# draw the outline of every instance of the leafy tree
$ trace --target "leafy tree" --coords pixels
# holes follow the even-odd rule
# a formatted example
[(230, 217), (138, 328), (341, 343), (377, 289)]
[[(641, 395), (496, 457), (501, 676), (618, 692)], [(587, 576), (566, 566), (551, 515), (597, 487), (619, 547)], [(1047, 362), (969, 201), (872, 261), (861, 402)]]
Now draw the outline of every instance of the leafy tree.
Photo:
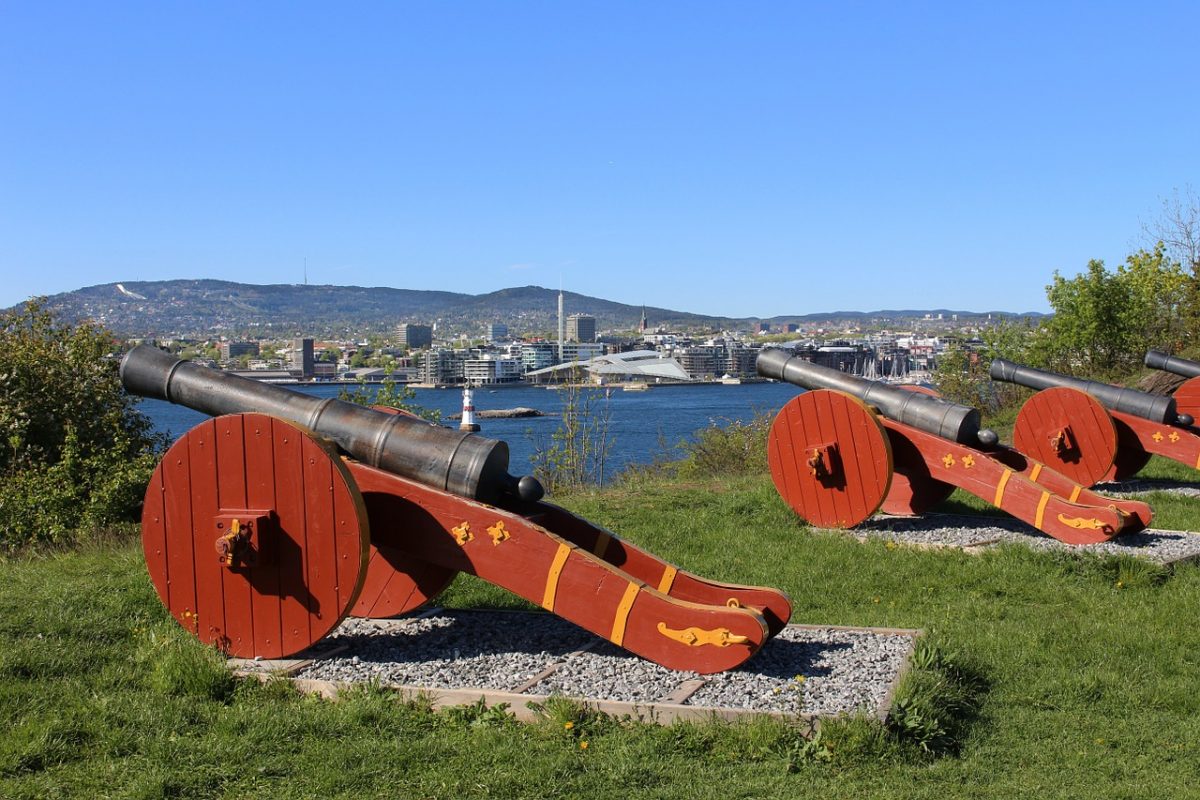
[(1189, 333), (1188, 301), (1193, 281), (1167, 253), (1161, 242), (1151, 251), (1141, 250), (1129, 256), (1124, 264), (1113, 273), (1100, 260), (1090, 261), (1086, 272), (1068, 280), (1056, 272), (1046, 292), (1055, 315), (1038, 332), (1032, 350), (1035, 360), (1052, 369), (1097, 377), (1120, 377), (1137, 369), (1147, 347), (1178, 348)]
[(1127, 316), (1132, 329), (1141, 339), (1136, 354), (1139, 364), (1147, 346), (1177, 350), (1185, 346), (1194, 329), (1189, 323), (1190, 303), (1195, 294), (1194, 287), (1196, 279), (1188, 275), (1181, 264), (1170, 257), (1166, 245), (1159, 241), (1151, 250), (1141, 250), (1127, 257), (1125, 264), (1119, 268), (1118, 275), (1127, 284), (1131, 303)]
[(133, 518), (163, 442), (120, 385), (114, 355), (117, 348), (110, 334), (87, 321), (74, 326), (61, 322), (37, 299), (0, 315), (0, 436), (4, 445), (0, 455), (0, 546), (11, 548), (37, 542), (73, 540), (80, 528), (101, 526)]

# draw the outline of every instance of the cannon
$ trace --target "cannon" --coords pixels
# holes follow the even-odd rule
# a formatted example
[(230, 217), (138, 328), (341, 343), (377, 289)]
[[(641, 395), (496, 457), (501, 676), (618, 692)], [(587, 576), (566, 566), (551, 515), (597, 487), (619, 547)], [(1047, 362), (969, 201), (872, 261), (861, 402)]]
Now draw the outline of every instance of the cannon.
[(1179, 413), (1189, 415), (1194, 419), (1200, 416), (1200, 362), (1169, 355), (1158, 351), (1150, 350), (1145, 354), (1144, 362), (1147, 367), (1172, 373), (1188, 379), (1176, 388), (1172, 395)]
[(946, 499), (957, 486), (1066, 543), (1079, 544), (1105, 541), (1121, 533), (1139, 530), (1150, 524), (1151, 512), (1145, 503), (1106, 499), (1015, 449), (1000, 445), (994, 432), (980, 428), (979, 410), (946, 401), (925, 390), (899, 388), (849, 375), (809, 362), (780, 349), (767, 349), (758, 356), (757, 371), (761, 376), (785, 381), (809, 390), (787, 402), (773, 421), (768, 438), (768, 461), (774, 483), (783, 498), (802, 518), (820, 527), (849, 528), (862, 522), (878, 510), (894, 514), (917, 515)]
[(1160, 455), (1200, 470), (1200, 437), (1192, 426), (1192, 416), (1179, 413), (1175, 399), (1015, 364), (1004, 359), (995, 359), (988, 368), (991, 378), (1039, 390), (1023, 404), (1016, 421), (1013, 436), (1015, 446), (1084, 485), (1091, 486), (1101, 481), (1126, 479), (1143, 469), (1152, 455)]
[(232, 656), (272, 658), (291, 656), (319, 641), (347, 616), (392, 616), (419, 608), (462, 571), (489, 581), (638, 655), (669, 668), (711, 673), (739, 666), (785, 625), (792, 611), (788, 597), (775, 589), (719, 583), (686, 572), (545, 500), (535, 478), (510, 476), (505, 442), (441, 427), (408, 415), (308, 395), (195, 365), (145, 345), (132, 349), (120, 363), (122, 384), (132, 393), (169, 400), (216, 416), (197, 425), (170, 447), (154, 471), (145, 496), (142, 523), (143, 548), (152, 582), (171, 615), (195, 636)]

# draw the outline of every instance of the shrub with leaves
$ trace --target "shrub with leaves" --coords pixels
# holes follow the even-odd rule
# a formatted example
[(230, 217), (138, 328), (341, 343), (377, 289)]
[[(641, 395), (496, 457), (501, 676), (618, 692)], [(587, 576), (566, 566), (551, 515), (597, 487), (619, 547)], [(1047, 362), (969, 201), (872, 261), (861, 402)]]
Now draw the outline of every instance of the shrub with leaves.
[(606, 462), (613, 442), (609, 434), (610, 410), (607, 393), (603, 388), (582, 386), (582, 373), (576, 370), (569, 381), (558, 389), (563, 405), (560, 425), (552, 435), (550, 442), (535, 443), (532, 459), (535, 475), (551, 495), (592, 485), (603, 485), (606, 474)]
[(0, 471), (0, 547), (11, 549), (35, 543), (62, 543), (74, 540), (81, 529), (101, 527), (136, 518), (145, 486), (164, 443), (119, 384), (115, 341), (105, 330), (88, 322), (73, 325), (62, 322), (39, 301), (35, 300), (0, 315)]
[(734, 420), (722, 425), (715, 423), (697, 433), (695, 442), (685, 442), (681, 447), (685, 458), (678, 464), (678, 474), (682, 477), (707, 477), (725, 475), (765, 474), (768, 470), (767, 459), (767, 438), (773, 418), (771, 413), (759, 412), (749, 421)]

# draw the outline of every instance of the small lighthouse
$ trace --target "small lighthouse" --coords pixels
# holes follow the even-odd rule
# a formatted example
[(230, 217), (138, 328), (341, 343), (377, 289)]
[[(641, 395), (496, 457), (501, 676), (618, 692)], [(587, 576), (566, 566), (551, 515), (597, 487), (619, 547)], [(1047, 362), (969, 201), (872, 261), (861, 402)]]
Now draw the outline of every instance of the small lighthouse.
[(475, 409), (473, 403), (473, 391), (469, 384), (463, 388), (463, 396), (462, 415), (459, 427), (460, 431), (475, 432), (480, 430), (480, 425), (475, 422)]

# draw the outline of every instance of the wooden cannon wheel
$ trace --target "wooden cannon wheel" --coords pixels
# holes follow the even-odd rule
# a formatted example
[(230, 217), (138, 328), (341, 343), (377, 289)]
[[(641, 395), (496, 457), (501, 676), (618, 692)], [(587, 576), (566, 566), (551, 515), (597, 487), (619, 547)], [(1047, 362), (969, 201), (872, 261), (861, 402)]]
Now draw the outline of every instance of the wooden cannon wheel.
[(410, 529), (406, 520), (407, 508), (395, 498), (387, 494), (368, 492), (364, 496), (371, 525), (371, 537), (369, 559), (364, 585), (357, 601), (350, 611), (350, 616), (365, 618), (385, 618), (407, 613), (425, 604), (448, 586), (458, 574), (457, 570), (432, 563), (402, 549)]
[(872, 411), (859, 400), (843, 393), (829, 390), (816, 390), (799, 395), (785, 404), (772, 424), (768, 439), (768, 460), (772, 478), (781, 496), (799, 515), (816, 527), (847, 528), (862, 522), (877, 510), (888, 492), (893, 472), (892, 452), (887, 435)]
[[(928, 466), (920, 452), (907, 438), (889, 429), (888, 434), (892, 449), (894, 462), (894, 471), (890, 488), (880, 508), (885, 513), (900, 516), (914, 516), (919, 515), (945, 501), (955, 490), (954, 486), (931, 477)], [(930, 387), (902, 383), (897, 388), (939, 398), (941, 394)]]
[(1111, 470), (1118, 455), (1117, 431), (1111, 418), (1100, 402), (1086, 393), (1072, 388), (1057, 387), (1039, 391), (1022, 406), (1014, 426), (1013, 441), (1017, 450), (1083, 486), (1091, 486), (1100, 481)]
[(227, 415), (201, 423), (176, 442), (155, 469), (146, 493), (143, 520), (143, 545), (151, 581), (174, 619), (200, 639), (235, 657), (280, 658), (298, 653), (327, 635), (346, 615), (357, 599), (366, 571), (369, 536), (365, 504), (347, 468), (332, 447), (290, 423), (262, 414)]
[[(407, 529), (403, 508), (397, 508), (394, 499), (384, 494), (367, 493), (364, 498), (367, 505), (371, 534), (368, 567), (363, 587), (358, 599), (350, 611), (350, 616), (361, 618), (386, 618), (410, 612), (427, 603), (452, 582), (459, 571), (423, 560), (402, 549)], [(417, 416), (408, 412), (387, 406), (373, 405), (373, 409), (384, 413)]]

